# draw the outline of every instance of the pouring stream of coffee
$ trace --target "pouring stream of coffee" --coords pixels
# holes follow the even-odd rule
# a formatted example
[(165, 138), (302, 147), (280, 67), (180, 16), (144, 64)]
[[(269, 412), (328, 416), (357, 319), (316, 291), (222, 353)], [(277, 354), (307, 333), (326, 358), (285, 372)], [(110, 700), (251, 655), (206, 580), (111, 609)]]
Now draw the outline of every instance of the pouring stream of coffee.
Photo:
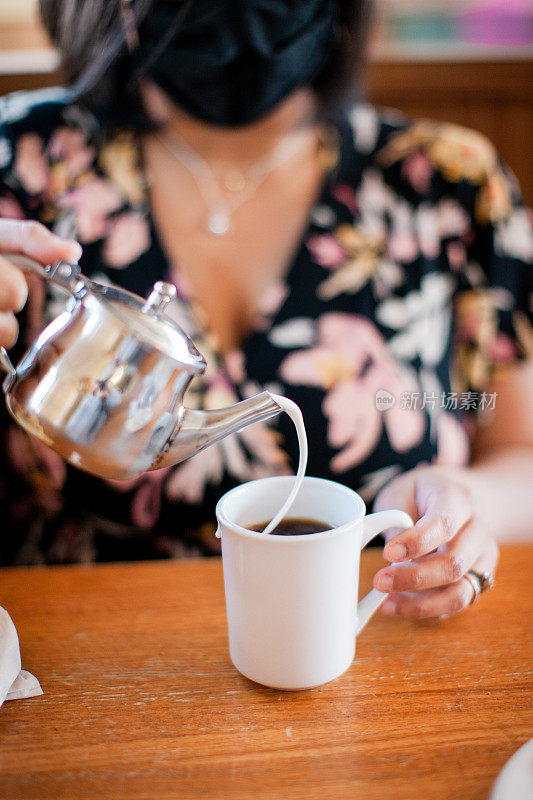
[(289, 399), (269, 392), (272, 398), (291, 418), (295, 426), (298, 438), (299, 446), (299, 463), (293, 487), (286, 500), (275, 516), (272, 519), (268, 525), (264, 528), (263, 533), (270, 534), (287, 515), (294, 502), (302, 484), (307, 465), (308, 449), (308, 443), (302, 414), (300, 409), (296, 403)]

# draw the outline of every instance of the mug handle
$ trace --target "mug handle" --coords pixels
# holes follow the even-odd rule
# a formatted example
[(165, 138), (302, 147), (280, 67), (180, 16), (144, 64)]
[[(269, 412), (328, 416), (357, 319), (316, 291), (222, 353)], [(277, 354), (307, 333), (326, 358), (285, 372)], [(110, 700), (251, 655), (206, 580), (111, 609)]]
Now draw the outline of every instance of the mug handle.
[[(363, 521), (363, 528), (361, 550), (363, 550), (372, 538), (382, 531), (392, 527), (405, 529), (413, 526), (413, 521), (407, 513), (399, 510), (388, 510), (367, 515)], [(358, 604), (356, 636), (360, 633), (372, 616), (379, 608), (388, 595), (373, 588)]]

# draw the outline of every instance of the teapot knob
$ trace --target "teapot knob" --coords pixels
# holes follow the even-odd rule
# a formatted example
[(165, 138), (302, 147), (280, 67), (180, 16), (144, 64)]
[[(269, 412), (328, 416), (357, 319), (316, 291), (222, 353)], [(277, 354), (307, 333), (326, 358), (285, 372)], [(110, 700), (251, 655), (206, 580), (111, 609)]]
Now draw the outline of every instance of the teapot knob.
[(152, 291), (143, 306), (142, 311), (147, 312), (151, 311), (155, 312), (159, 312), (163, 311), (170, 301), (174, 299), (177, 293), (175, 285), (169, 282), (158, 281), (154, 285)]

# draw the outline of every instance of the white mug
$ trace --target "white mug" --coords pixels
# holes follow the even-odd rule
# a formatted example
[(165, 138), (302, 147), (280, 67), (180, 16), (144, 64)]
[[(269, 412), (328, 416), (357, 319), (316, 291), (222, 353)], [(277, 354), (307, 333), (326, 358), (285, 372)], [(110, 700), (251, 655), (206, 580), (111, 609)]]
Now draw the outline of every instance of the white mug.
[(217, 504), (218, 533), (221, 537), (230, 655), (237, 670), (253, 681), (276, 689), (295, 690), (312, 688), (338, 677), (351, 665), (355, 654), (356, 637), (387, 596), (373, 588), (358, 604), (358, 587), (360, 552), (375, 535), (390, 527), (409, 528), (413, 523), (408, 514), (398, 510), (383, 511), (365, 516), (365, 504), (359, 495), (345, 486), (328, 480), (306, 477), (288, 516), (295, 518), (310, 518), (329, 523), (331, 530), (305, 535), (274, 535), (248, 530), (247, 526), (270, 520), (287, 496), (295, 477), (284, 476), (251, 481), (229, 491)]

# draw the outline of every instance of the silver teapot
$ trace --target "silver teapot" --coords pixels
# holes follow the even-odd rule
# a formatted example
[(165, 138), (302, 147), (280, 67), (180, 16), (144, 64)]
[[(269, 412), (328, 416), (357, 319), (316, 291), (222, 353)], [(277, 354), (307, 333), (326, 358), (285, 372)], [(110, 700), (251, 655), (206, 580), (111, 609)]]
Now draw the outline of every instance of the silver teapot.
[(281, 408), (267, 391), (223, 409), (204, 411), (186, 408), (182, 401), (190, 381), (206, 369), (206, 362), (185, 332), (165, 315), (164, 310), (177, 292), (171, 283), (157, 282), (147, 300), (120, 288), (99, 283), (82, 275), (78, 267), (61, 261), (46, 268), (19, 256), (9, 257), (24, 270), (35, 272), (70, 293), (65, 310), (44, 329), (15, 368), (5, 349), (0, 347), (0, 366), (8, 373), (3, 383), (7, 406), (12, 416), (26, 431), (36, 436), (73, 466), (106, 479), (129, 480), (145, 472), (181, 462), (220, 439), (253, 423), (265, 420), (280, 412)]

